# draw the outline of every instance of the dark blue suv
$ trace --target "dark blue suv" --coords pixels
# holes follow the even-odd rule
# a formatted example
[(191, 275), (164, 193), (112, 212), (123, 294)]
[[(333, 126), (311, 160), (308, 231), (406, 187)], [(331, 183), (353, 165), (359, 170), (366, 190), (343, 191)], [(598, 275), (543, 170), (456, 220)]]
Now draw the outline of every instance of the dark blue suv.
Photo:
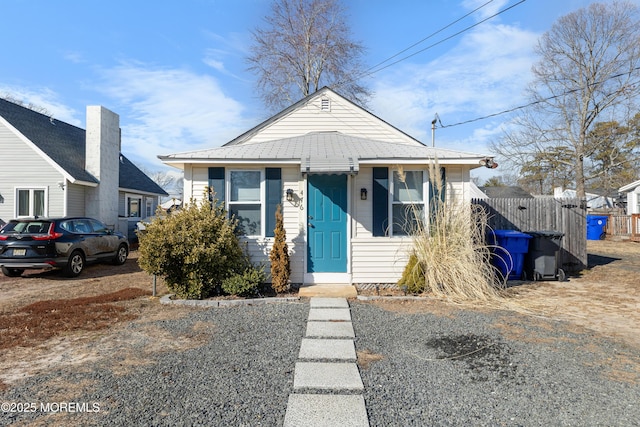
[(11, 220), (0, 229), (0, 267), (4, 275), (12, 277), (20, 276), (27, 269), (61, 269), (66, 276), (75, 277), (81, 273), (87, 263), (107, 261), (117, 265), (125, 264), (129, 251), (129, 244), (127, 239), (122, 233), (113, 231), (101, 222), (95, 219), (83, 217), (71, 218), (23, 218)]

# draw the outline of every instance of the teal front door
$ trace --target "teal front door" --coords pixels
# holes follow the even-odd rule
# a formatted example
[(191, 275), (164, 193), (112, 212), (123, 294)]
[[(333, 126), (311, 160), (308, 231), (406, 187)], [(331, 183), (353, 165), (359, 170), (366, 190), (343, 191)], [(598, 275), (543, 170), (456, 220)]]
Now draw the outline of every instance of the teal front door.
[(347, 273), (347, 175), (308, 175), (308, 232), (307, 273)]

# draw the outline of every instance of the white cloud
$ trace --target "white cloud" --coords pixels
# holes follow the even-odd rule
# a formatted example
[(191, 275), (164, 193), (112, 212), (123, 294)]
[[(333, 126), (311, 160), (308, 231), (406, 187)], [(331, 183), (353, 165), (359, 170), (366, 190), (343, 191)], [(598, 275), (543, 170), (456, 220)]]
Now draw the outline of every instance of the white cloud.
[(207, 55), (203, 60), (204, 63), (210, 67), (218, 71), (223, 72), (225, 71), (224, 64), (222, 61), (215, 59), (212, 55), (208, 54)]
[[(32, 105), (38, 112), (41, 108), (47, 111), (40, 111), (45, 114), (49, 115), (56, 119), (82, 128), (84, 124), (84, 111), (79, 113), (61, 102), (59, 94), (48, 88), (36, 88), (29, 89), (21, 87), (0, 85), (0, 97), (4, 98), (8, 97), (23, 103), (26, 106)], [(79, 115), (83, 119), (78, 119)]]
[(70, 62), (75, 64), (79, 64), (86, 63), (87, 61), (82, 53), (74, 51), (68, 51), (63, 54), (64, 59), (68, 60)]
[[(463, 35), (458, 44), (443, 55), (423, 64), (415, 63), (400, 65), (398, 70), (377, 78), (373, 88), (375, 96), (371, 104), (375, 113), (395, 126), (406, 131), (426, 143), (431, 139), (431, 122), (437, 112), (445, 126), (497, 113), (524, 103), (524, 90), (530, 79), (530, 69), (535, 59), (533, 51), (538, 35), (516, 27), (501, 24), (493, 25), (486, 23)], [(469, 125), (452, 127), (436, 132), (436, 138), (446, 138), (447, 146), (468, 151), (486, 151), (486, 143), (499, 132), (500, 123), (508, 117), (499, 116), (488, 120), (482, 120)]]
[(128, 63), (102, 71), (104, 79), (98, 90), (117, 101), (123, 132), (123, 152), (132, 153), (137, 157), (152, 161), (159, 154), (167, 154), (194, 150), (206, 147), (218, 146), (228, 141), (248, 128), (247, 120), (243, 116), (243, 106), (237, 101), (226, 95), (216, 80), (210, 76), (196, 73), (182, 69), (159, 68), (137, 63)]
[(489, 17), (494, 15), (498, 12), (505, 7), (509, 0), (492, 0), (490, 3), (486, 0), (466, 0), (462, 2), (462, 6), (470, 11), (474, 10), (482, 6), (484, 6), (477, 12), (479, 15), (475, 17), (478, 21)]

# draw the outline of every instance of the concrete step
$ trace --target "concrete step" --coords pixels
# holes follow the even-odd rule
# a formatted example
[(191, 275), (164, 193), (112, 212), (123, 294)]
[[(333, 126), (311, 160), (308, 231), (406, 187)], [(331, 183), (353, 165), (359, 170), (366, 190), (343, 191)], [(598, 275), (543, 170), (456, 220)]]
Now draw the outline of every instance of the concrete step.
[(350, 310), (347, 308), (310, 308), (309, 313), (308, 321), (346, 321), (350, 322), (351, 320)]
[(330, 359), (352, 361), (356, 362), (356, 355), (354, 342), (350, 339), (317, 339), (303, 338), (298, 358), (301, 359), (310, 359), (317, 360)]
[(306, 394), (291, 394), (289, 398), (284, 423), (284, 427), (317, 427), (321, 426), (330, 427), (368, 427), (369, 423), (364, 399), (362, 395), (328, 395)]
[(353, 298), (357, 298), (357, 291), (356, 286), (339, 284), (314, 284), (312, 285), (304, 285), (299, 288), (298, 296), (303, 297), (332, 297)]
[(324, 338), (354, 338), (355, 335), (352, 323), (347, 321), (339, 322), (315, 321), (307, 321), (307, 327), (305, 336), (309, 338), (313, 337)]
[(342, 390), (353, 390), (362, 391), (364, 388), (356, 363), (326, 362), (297, 362), (295, 366), (294, 375), (294, 390), (310, 389), (339, 391)]
[(346, 298), (339, 298), (317, 297), (312, 297), (310, 300), (310, 308), (349, 308), (348, 302)]

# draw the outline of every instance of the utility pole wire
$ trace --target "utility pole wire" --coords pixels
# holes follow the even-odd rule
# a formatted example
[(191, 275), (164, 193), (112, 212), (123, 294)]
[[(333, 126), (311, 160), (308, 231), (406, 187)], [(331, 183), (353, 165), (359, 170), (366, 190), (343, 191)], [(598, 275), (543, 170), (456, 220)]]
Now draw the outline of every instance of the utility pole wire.
[[(360, 79), (364, 77), (370, 76), (376, 73), (399, 63), (416, 55), (443, 43), (493, 18), (525, 2), (527, 0), (520, 0), (520, 1), (480, 21), (457, 32), (426, 47), (411, 54), (397, 60), (383, 67), (376, 69), (375, 66), (351, 79), (344, 82), (340, 82), (335, 85), (335, 87), (339, 87), (343, 85)], [(416, 45), (422, 42), (421, 41), (395, 55), (379, 64), (378, 65), (386, 62), (396, 56)], [(442, 30), (438, 30), (435, 34)], [(432, 36), (428, 36), (425, 40)], [(449, 24), (448, 27), (454, 24)], [(485, 6), (486, 4), (480, 7), (480, 8)], [(464, 17), (456, 21), (457, 22)]]
[(478, 121), (509, 113), (535, 105), (546, 102), (553, 99), (568, 95), (592, 86), (601, 84), (609, 80), (631, 74), (631, 72), (640, 70), (640, 66), (632, 69), (631, 71), (617, 74), (596, 82), (588, 84), (584, 86), (566, 91), (560, 94), (555, 95), (542, 99), (530, 102), (530, 103), (505, 110), (487, 115), (448, 125), (443, 125), (440, 121), (440, 128), (446, 128), (453, 127)]
[(483, 8), (495, 0), (489, 0), (489, 1), (478, 7), (472, 11), (432, 33), (426, 37), (413, 44), (390, 57), (371, 67), (364, 71), (361, 76), (367, 75), (371, 71), (387, 62), (429, 39), (473, 14), (479, 10)]

